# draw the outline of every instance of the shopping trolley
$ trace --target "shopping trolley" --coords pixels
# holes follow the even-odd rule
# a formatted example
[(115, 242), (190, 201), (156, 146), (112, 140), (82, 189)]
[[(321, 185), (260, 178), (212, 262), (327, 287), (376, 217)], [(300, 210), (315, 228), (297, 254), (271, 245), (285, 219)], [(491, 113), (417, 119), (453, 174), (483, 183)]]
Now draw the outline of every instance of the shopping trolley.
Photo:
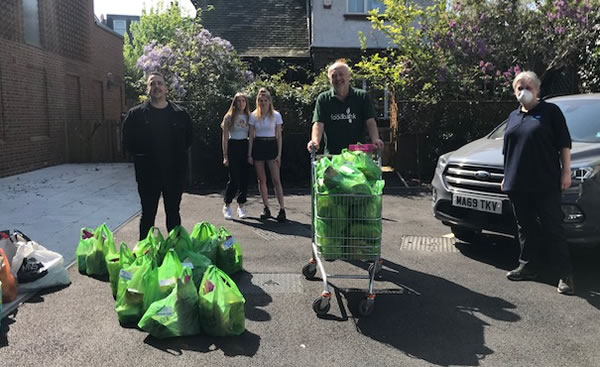
[[(382, 202), (382, 194), (373, 194), (323, 193), (318, 191), (316, 187), (317, 176), (316, 171), (319, 160), (328, 156), (317, 156), (313, 150), (311, 154), (311, 222), (312, 256), (309, 262), (302, 268), (302, 272), (306, 279), (314, 279), (318, 269), (321, 275), (323, 284), (323, 293), (314, 300), (312, 306), (316, 314), (321, 315), (326, 314), (330, 308), (331, 291), (329, 291), (328, 278), (359, 279), (369, 279), (368, 291), (364, 299), (360, 302), (358, 309), (360, 315), (367, 316), (373, 312), (375, 299), (374, 286), (374, 278), (381, 268), (382, 261), (380, 257), (381, 249), (382, 218), (381, 214)], [(372, 263), (368, 266), (368, 275), (344, 274), (327, 274), (322, 260), (360, 260)], [(371, 144), (363, 145), (349, 145), (349, 151), (360, 150), (370, 155), (381, 169), (381, 157), (375, 146)]]

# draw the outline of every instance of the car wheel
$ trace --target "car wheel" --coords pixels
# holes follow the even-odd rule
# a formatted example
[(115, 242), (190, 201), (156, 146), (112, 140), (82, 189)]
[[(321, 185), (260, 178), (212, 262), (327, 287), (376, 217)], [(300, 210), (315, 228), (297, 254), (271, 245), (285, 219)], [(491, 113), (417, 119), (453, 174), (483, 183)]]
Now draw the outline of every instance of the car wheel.
[(452, 225), (451, 230), (455, 237), (456, 238), (461, 241), (469, 243), (474, 243), (477, 239), (481, 232), (482, 231), (478, 231), (465, 228), (461, 227), (453, 226)]

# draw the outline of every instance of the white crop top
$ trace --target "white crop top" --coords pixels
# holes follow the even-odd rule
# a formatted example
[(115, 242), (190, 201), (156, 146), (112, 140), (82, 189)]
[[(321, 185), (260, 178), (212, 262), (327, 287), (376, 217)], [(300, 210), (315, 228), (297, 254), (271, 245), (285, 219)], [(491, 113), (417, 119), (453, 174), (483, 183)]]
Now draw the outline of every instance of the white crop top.
[(248, 137), (249, 126), (248, 123), (249, 117), (244, 114), (238, 114), (235, 119), (235, 120), (229, 129), (229, 139), (240, 140), (247, 139)]
[(278, 111), (274, 111), (273, 115), (271, 117), (267, 116), (263, 119), (264, 118), (257, 118), (255, 114), (256, 112), (254, 110), (250, 116), (249, 124), (255, 126), (255, 137), (275, 137), (276, 125), (282, 125), (283, 123), (281, 115)]

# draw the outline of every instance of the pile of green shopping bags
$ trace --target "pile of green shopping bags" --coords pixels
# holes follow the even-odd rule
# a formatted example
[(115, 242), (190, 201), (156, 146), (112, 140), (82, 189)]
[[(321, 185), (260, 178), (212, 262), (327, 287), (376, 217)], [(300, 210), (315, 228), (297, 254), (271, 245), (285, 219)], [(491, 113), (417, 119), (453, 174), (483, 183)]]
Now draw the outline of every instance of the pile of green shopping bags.
[(105, 224), (99, 226), (94, 230), (87, 228), (82, 229), (76, 255), (78, 268), (81, 273), (93, 276), (108, 276), (115, 303), (115, 309), (120, 323), (129, 325), (134, 324), (158, 338), (192, 335), (203, 333), (217, 336), (240, 335), (245, 329), (244, 298), (230, 275), (242, 270), (243, 260), (241, 246), (224, 227), (218, 228), (207, 222), (197, 223), (190, 234), (181, 226), (175, 227), (165, 239), (158, 228), (151, 228), (146, 238), (139, 241), (132, 250), (123, 242), (116, 248), (113, 234)]
[(371, 156), (361, 151), (349, 151), (345, 148), (340, 154), (329, 157), (322, 157), (317, 163), (315, 180), (313, 189), (315, 193), (315, 221), (314, 225), (317, 244), (322, 255), (327, 259), (343, 258), (352, 259), (367, 259), (376, 257), (380, 253), (382, 227), (381, 222), (381, 197), (385, 183), (381, 178), (381, 169)]

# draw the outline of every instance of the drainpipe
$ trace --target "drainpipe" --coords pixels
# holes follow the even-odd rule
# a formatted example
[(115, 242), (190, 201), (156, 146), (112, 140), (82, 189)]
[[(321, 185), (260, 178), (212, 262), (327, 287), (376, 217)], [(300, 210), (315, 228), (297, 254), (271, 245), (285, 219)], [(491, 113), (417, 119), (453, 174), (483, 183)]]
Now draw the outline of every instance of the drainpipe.
[(311, 51), (312, 45), (312, 21), (311, 14), (312, 16), (311, 5), (311, 0), (306, 0), (306, 16), (307, 20), (308, 38), (308, 42), (309, 58), (312, 64), (312, 49)]

